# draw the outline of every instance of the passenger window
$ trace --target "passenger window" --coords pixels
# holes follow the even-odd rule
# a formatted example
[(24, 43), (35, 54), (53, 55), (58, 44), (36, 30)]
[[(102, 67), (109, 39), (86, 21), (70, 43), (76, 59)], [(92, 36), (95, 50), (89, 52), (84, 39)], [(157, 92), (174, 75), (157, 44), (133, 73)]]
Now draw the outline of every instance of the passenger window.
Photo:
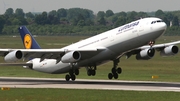
[(156, 22), (156, 21), (152, 21), (151, 24), (157, 23)]

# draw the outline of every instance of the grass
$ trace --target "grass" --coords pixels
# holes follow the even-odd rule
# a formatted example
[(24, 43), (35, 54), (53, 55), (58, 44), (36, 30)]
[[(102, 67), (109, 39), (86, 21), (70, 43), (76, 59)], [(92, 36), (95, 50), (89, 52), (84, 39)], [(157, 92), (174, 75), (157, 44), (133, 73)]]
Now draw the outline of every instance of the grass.
[[(92, 90), (82, 89), (84, 90), (76, 89), (51, 89), (45, 88), (47, 89), (27, 89), (13, 88), (6, 91), (0, 91), (0, 101), (51, 101), (49, 100), (56, 101), (120, 101), (118, 100), (125, 101), (145, 101), (143, 100), (150, 101), (179, 101), (180, 97), (178, 92), (160, 92), (138, 91), (126, 91), (104, 90)], [(119, 76), (119, 80), (134, 80), (159, 81), (163, 81), (180, 82), (180, 58), (179, 54), (175, 56), (171, 57), (160, 57), (156, 52), (156, 56), (152, 59), (148, 61), (137, 61), (134, 56), (126, 60), (123, 56), (119, 65), (123, 68), (123, 73)], [(22, 68), (23, 67), (0, 67), (0, 76), (19, 77), (36, 77), (59, 78), (64, 78), (65, 74), (55, 75), (43, 73), (38, 72)], [(87, 37), (66, 37), (68, 36), (58, 37), (54, 36), (48, 37), (38, 37), (36, 38), (42, 48), (59, 48), (80, 40)], [(107, 75), (110, 71), (112, 66), (112, 61), (97, 67), (97, 74), (95, 77), (87, 76), (85, 68), (80, 69), (80, 75), (76, 78), (89, 79), (107, 79)], [(0, 48), (23, 48), (22, 43), (20, 37), (0, 36)], [(156, 43), (161, 43), (174, 41), (180, 39), (180, 37), (166, 37), (162, 36)], [(160, 77), (157, 79), (152, 79), (151, 76), (153, 75), (157, 75)], [(2, 57), (0, 58), (0, 62), (4, 62)]]
[(179, 101), (180, 98), (179, 93), (175, 92), (154, 92), (142, 91), (144, 92), (138, 91), (125, 91), (107, 90), (89, 90), (83, 89), (85, 90), (73, 89), (47, 89), (49, 88), (43, 89), (21, 89), (15, 88), (13, 89), (12, 89), (4, 91), (0, 91), (0, 101)]

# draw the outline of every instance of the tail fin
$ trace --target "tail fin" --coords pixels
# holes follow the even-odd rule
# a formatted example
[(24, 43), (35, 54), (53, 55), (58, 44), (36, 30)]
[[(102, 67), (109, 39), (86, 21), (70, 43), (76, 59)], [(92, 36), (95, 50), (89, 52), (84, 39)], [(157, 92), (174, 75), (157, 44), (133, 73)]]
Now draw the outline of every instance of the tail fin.
[(41, 48), (34, 38), (33, 39), (32, 35), (26, 27), (27, 26), (22, 26), (18, 28), (21, 36), (21, 38), (25, 48), (28, 49), (41, 49)]

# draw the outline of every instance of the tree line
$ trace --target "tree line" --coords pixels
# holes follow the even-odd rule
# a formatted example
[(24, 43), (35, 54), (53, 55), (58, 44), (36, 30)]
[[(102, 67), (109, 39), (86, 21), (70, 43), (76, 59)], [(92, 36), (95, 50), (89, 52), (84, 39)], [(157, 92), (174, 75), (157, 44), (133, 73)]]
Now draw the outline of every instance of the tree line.
[(63, 8), (57, 10), (53, 10), (49, 12), (35, 13), (30, 12), (26, 13), (24, 13), (23, 9), (19, 8), (18, 7), (15, 11), (11, 8), (8, 8), (5, 12), (4, 14), (0, 15), (0, 35), (14, 35), (18, 34), (18, 32), (17, 28), (22, 25), (26, 25), (31, 32), (36, 35), (95, 35), (100, 33), (122, 25), (141, 18), (148, 17), (158, 17), (162, 19), (166, 23), (168, 27), (166, 32), (165, 35), (180, 35), (179, 18), (180, 20), (180, 11), (173, 11), (165, 12), (167, 11), (158, 10), (154, 12), (134, 12), (136, 11), (128, 12), (121, 12), (115, 13), (111, 10), (104, 11), (100, 11), (96, 14), (91, 10), (88, 9), (76, 8), (65, 9)]

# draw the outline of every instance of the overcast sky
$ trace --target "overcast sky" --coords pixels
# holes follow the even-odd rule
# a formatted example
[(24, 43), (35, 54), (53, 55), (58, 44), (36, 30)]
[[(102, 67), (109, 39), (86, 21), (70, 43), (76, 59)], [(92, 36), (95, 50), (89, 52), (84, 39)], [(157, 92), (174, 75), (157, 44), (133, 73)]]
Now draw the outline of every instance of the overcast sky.
[(164, 11), (169, 11), (180, 10), (180, 0), (0, 0), (0, 14), (3, 14), (7, 8), (13, 8), (15, 11), (17, 7), (18, 8), (22, 8), (25, 13), (28, 12), (41, 12), (46, 11), (48, 12), (52, 10), (58, 10), (59, 8), (63, 8), (67, 9), (76, 7), (80, 8), (84, 8), (89, 9), (93, 11), (96, 13), (99, 11), (105, 11), (109, 9), (116, 13), (117, 12), (126, 11), (124, 12), (131, 11), (143, 11), (145, 12), (156, 11), (159, 9), (163, 10)]

